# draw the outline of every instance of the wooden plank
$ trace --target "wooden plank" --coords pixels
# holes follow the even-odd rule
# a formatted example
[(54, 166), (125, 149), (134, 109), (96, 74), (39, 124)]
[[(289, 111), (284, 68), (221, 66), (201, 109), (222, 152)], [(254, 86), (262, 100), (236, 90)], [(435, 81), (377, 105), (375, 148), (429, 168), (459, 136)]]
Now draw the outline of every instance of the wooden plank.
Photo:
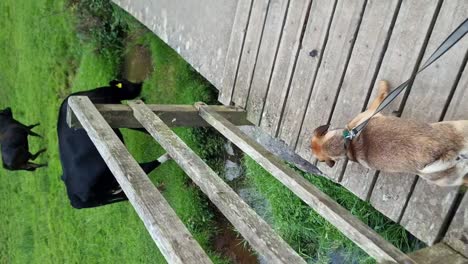
[(468, 208), (468, 195), (465, 193), (464, 197), (459, 205), (455, 215), (450, 224), (448, 231), (445, 236), (443, 240), (451, 247), (456, 250), (461, 254), (468, 258)]
[(218, 101), (225, 105), (230, 105), (231, 103), (233, 90), (244, 43), (245, 39), (245, 35), (248, 27), (248, 23), (253, 0), (239, 0), (237, 7), (233, 25), (231, 32), (231, 36), (226, 57), (223, 73)]
[[(297, 130), (296, 139), (303, 118), (315, 78), (317, 71), (324, 56), (325, 48), (331, 21), (333, 17), (336, 1), (322, 0), (312, 1), (308, 23), (304, 35), (299, 52), (296, 66), (292, 78), (289, 89), (289, 93), (285, 103), (284, 110), (282, 114), (279, 131), (279, 137), (294, 149), (296, 141), (292, 139), (293, 135)], [(349, 0), (343, 2), (351, 3)], [(333, 34), (332, 29), (329, 34)]]
[(419, 179), (411, 196), (403, 216), (400, 222), (402, 226), (419, 239), (431, 246), (439, 240), (449, 213), (453, 206), (454, 201), (457, 196), (458, 191), (457, 187), (446, 188), (435, 185), (429, 183), (423, 179)]
[[(382, 1), (370, 0), (367, 3), (353, 50), (341, 87), (339, 95), (331, 120), (332, 127), (343, 127), (363, 110), (367, 103), (366, 96), (373, 85), (375, 77), (376, 69), (379, 69), (383, 54), (388, 43), (390, 31), (397, 14), (397, 8), (399, 4), (400, 0)], [(362, 199), (366, 199), (370, 189), (371, 181), (360, 177), (345, 177), (341, 184)], [(343, 166), (346, 161), (343, 160), (336, 163), (333, 168), (319, 164), (320, 170), (330, 178), (339, 182), (343, 171)], [(363, 171), (362, 175), (369, 175)], [(361, 170), (367, 170), (363, 166)]]
[(69, 104), (80, 121), (106, 163), (116, 178), (129, 200), (144, 223), (148, 231), (163, 255), (169, 263), (212, 263), (199, 245), (194, 239), (173, 210), (128, 151), (121, 141), (116, 135), (88, 98), (82, 96), (70, 97)]
[(272, 74), (273, 67), (276, 59), (279, 43), (282, 35), (284, 22), (286, 18), (286, 11), (288, 10), (289, 0), (271, 0), (268, 12), (266, 19), (264, 31), (259, 50), (258, 58), (256, 64), (249, 93), (247, 105), (247, 117), (254, 125), (259, 125), (262, 112), (267, 92)]
[[(156, 113), (169, 127), (204, 127), (209, 125), (198, 115), (198, 110), (192, 105), (148, 105), (152, 112)], [(133, 117), (133, 112), (129, 106), (120, 104), (97, 104), (95, 106), (106, 121), (113, 128), (142, 128), (142, 125)], [(237, 125), (248, 125), (252, 124), (246, 119), (246, 112), (238, 107), (232, 107), (216, 105), (213, 105), (217, 112), (232, 122)], [(82, 126), (72, 111), (67, 111), (67, 122), (70, 127), (79, 128)]]
[(251, 209), (220, 177), (198, 156), (156, 115), (140, 101), (129, 102), (130, 107), (134, 110), (135, 117), (171, 156), (187, 174), (200, 188), (233, 225), (259, 254), (263, 256), (271, 263), (306, 263), (303, 259), (285, 242), (274, 232), (272, 228)]
[[(372, 205), (378, 210), (394, 221), (399, 223), (404, 209), (405, 203), (409, 198), (412, 189), (415, 183), (416, 179), (413, 175), (409, 175), (404, 173), (393, 173), (391, 177), (390, 176), (380, 177), (376, 176), (375, 183), (371, 195), (369, 199)], [(351, 167), (353, 169), (353, 173), (359, 169)], [(365, 171), (370, 174), (370, 172), (376, 172), (371, 170)], [(370, 179), (371, 175), (365, 176)], [(364, 180), (364, 177), (358, 177)], [(350, 168), (349, 164), (347, 168)]]
[(459, 81), (452, 99), (445, 115), (444, 120), (468, 120), (468, 88), (467, 90), (468, 84), (468, 68), (465, 61), (465, 67), (463, 71)]
[(438, 264), (442, 263), (453, 264), (467, 264), (468, 260), (456, 252), (444, 243), (439, 243), (433, 246), (424, 248), (408, 255), (413, 258), (417, 263), (432, 264)]
[(289, 83), (295, 67), (298, 51), (301, 44), (304, 24), (306, 23), (309, 12), (311, 0), (295, 0), (290, 2), (285, 23), (283, 30), (283, 34), (279, 45), (276, 60), (274, 66), (264, 107), (260, 121), (260, 126), (268, 135), (276, 136), (282, 110), (288, 91)]
[[(435, 122), (439, 121), (450, 95), (451, 89), (456, 83), (460, 67), (463, 67), (466, 62), (464, 58), (468, 49), (468, 38), (465, 38), (430, 67), (416, 77), (412, 87), (402, 115), (403, 118), (412, 118), (428, 122)], [(411, 233), (431, 246), (440, 239), (441, 234), (458, 192), (458, 188), (443, 188), (435, 186), (420, 178), (419, 178), (400, 223)], [(457, 28), (468, 16), (468, 2), (464, 0), (444, 1), (427, 46), (423, 61), (427, 59), (438, 46), (444, 41), (448, 34)], [(445, 117), (451, 119), (450, 115)]]
[[(364, 10), (366, 1), (362, 0), (356, 1), (339, 1), (337, 5), (330, 30), (330, 34), (324, 52), (322, 62), (318, 71), (316, 79), (313, 85), (311, 95), (309, 100), (306, 104), (306, 108), (300, 110), (300, 115), (295, 117), (286, 115), (282, 126), (289, 129), (284, 133), (282, 132), (282, 138), (291, 143), (291, 146), (296, 146), (296, 152), (300, 155), (307, 159), (312, 160), (312, 154), (310, 150), (310, 141), (313, 130), (317, 127), (328, 123), (341, 87), (342, 79), (350, 58)], [(297, 119), (291, 123), (286, 121)], [(291, 102), (296, 101), (291, 96)]]
[(374, 231), (333, 200), (280, 160), (273, 155), (252, 139), (246, 135), (237, 127), (211, 109), (207, 106), (199, 104), (200, 114), (205, 120), (232, 142), (257, 162), (277, 179), (334, 226), (371, 256), (378, 261), (391, 261), (399, 263), (413, 263), (409, 258), (390, 243), (382, 238)]
[[(383, 79), (388, 80), (391, 85), (397, 85), (407, 80), (411, 75), (412, 71), (416, 66), (420, 52), (424, 45), (425, 40), (433, 18), (437, 10), (438, 5), (438, 1), (424, 0), (419, 1), (404, 1), (402, 2), (396, 22), (378, 74), (376, 81)], [(374, 206), (392, 220), (398, 221), (410, 191), (414, 179), (411, 177), (400, 177), (394, 174), (392, 178), (384, 177), (378, 177), (371, 198)], [(372, 186), (373, 179), (376, 172), (373, 170), (368, 170), (364, 175), (360, 164), (354, 163), (349, 163), (344, 173), (343, 178), (350, 177), (357, 177), (357, 180), (367, 180), (367, 183), (360, 182), (364, 185)], [(401, 97), (396, 102), (387, 107), (386, 113), (396, 110), (401, 102)], [(407, 180), (403, 183), (398, 184), (390, 184), (394, 178), (400, 181)], [(370, 99), (375, 98), (377, 88), (375, 84)], [(407, 25), (418, 25), (413, 27)], [(382, 201), (380, 205), (377, 200)]]
[[(464, 58), (468, 49), (468, 37), (462, 39), (435, 63), (425, 70), (417, 75), (413, 84), (402, 115), (403, 118), (416, 118), (428, 122), (437, 122), (448, 99), (451, 89), (456, 81), (459, 70), (465, 63)], [(441, 8), (435, 25), (430, 37), (422, 62), (425, 62), (452, 31), (456, 29), (468, 16), (468, 1), (464, 0), (452, 0), (454, 1), (444, 2)]]
[(260, 42), (262, 38), (266, 15), (269, 5), (270, 0), (257, 0), (253, 1), (252, 12), (250, 17), (248, 29), (240, 62), (233, 93), (233, 100), (236, 105), (245, 109), (253, 74), (255, 67), (259, 51)]
[[(281, 125), (281, 138), (287, 143), (296, 148), (298, 154), (307, 159), (311, 158), (310, 153), (310, 140), (312, 135), (310, 130), (327, 123), (330, 115), (333, 110), (334, 102), (340, 87), (342, 77), (348, 63), (350, 55), (361, 18), (365, 1), (360, 0), (358, 1), (338, 1), (330, 28), (329, 36), (324, 47), (321, 52), (321, 60), (315, 80), (301, 74), (307, 71), (308, 68), (303, 69), (298, 66), (291, 86), (292, 93), (290, 94)], [(310, 84), (307, 79), (312, 80)], [(305, 55), (310, 57), (310, 53)], [(294, 87), (302, 87), (299, 89)]]

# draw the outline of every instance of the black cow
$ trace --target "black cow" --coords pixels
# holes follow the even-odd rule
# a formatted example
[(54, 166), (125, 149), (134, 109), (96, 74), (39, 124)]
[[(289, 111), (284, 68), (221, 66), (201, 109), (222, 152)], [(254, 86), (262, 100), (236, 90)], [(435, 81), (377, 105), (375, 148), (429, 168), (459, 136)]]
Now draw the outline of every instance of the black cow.
[[(68, 96), (63, 102), (60, 108), (57, 127), (60, 157), (63, 172), (62, 179), (65, 183), (68, 196), (72, 206), (78, 209), (95, 207), (125, 200), (127, 199), (120, 186), (109, 169), (84, 129), (77, 129), (69, 128), (66, 122), (67, 101)], [(132, 83), (126, 80), (118, 81), (115, 80), (110, 82), (108, 87), (101, 87), (89, 91), (79, 92), (70, 95), (75, 95), (88, 96), (93, 103), (98, 104), (117, 104), (124, 100), (134, 99), (140, 94), (142, 87), (142, 83)], [(151, 162), (139, 164), (147, 174), (157, 167), (166, 160), (166, 155), (159, 159)], [(123, 136), (119, 129), (114, 129), (114, 131), (123, 143)]]
[(32, 154), (29, 152), (28, 135), (40, 137), (41, 136), (31, 130), (40, 124), (36, 124), (28, 126), (22, 124), (13, 118), (12, 110), (9, 107), (0, 111), (0, 140), (2, 156), (3, 167), (8, 170), (22, 170), (33, 171), (41, 167), (47, 166), (47, 164), (36, 164), (29, 161), (31, 160), (35, 160), (39, 155), (45, 151), (45, 149), (40, 150), (36, 154)]

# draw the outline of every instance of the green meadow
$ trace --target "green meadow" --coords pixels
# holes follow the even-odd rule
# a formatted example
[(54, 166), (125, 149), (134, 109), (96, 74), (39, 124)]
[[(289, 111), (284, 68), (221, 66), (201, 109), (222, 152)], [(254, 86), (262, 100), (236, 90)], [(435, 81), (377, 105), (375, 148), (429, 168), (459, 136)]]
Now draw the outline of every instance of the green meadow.
[[(165, 262), (130, 203), (120, 203), (95, 209), (75, 210), (69, 205), (64, 186), (60, 179), (61, 173), (56, 132), (57, 112), (62, 99), (71, 92), (103, 86), (120, 75), (122, 62), (126, 49), (109, 50), (115, 46), (101, 47), (97, 34), (105, 34), (100, 31), (84, 38), (77, 33), (77, 10), (66, 1), (28, 0), (0, 0), (1, 45), (0, 58), (0, 79), (2, 83), (0, 90), (0, 109), (11, 105), (15, 118), (26, 124), (41, 122), (40, 126), (34, 129), (45, 138), (30, 138), (30, 147), (33, 152), (44, 147), (48, 149), (37, 162), (48, 162), (48, 167), (32, 173), (0, 170), (0, 263), (161, 263)], [(147, 102), (190, 104), (199, 101), (211, 101), (215, 98), (211, 87), (204, 81), (174, 52), (162, 42), (148, 33), (140, 33), (127, 46), (140, 44), (148, 47), (151, 51), (154, 70), (145, 82), (143, 95)], [(198, 189), (188, 184), (187, 178), (173, 161), (163, 165), (149, 176), (157, 186), (163, 186), (165, 197), (198, 241), (210, 252), (209, 241), (216, 231), (211, 228), (212, 215), (207, 202)], [(163, 154), (163, 150), (148, 136), (138, 132), (125, 131), (125, 137), (128, 148), (140, 162), (152, 160)], [(194, 149), (200, 148), (197, 139), (203, 137), (205, 131), (189, 129), (176, 129), (177, 133)], [(113, 10), (117, 21), (129, 19), (121, 10)], [(215, 262), (222, 263), (215, 254), (211, 254)], [(138, 27), (134, 21), (128, 21), (134, 27)]]
[[(38, 163), (47, 162), (49, 166), (32, 173), (0, 170), (0, 263), (166, 263), (130, 204), (125, 202), (93, 209), (77, 210), (70, 207), (62, 181), (56, 131), (57, 111), (62, 100), (72, 92), (103, 86), (116, 77), (120, 77), (125, 70), (124, 61), (130, 50), (136, 46), (146, 47), (150, 51), (152, 68), (144, 84), (142, 95), (147, 103), (170, 104), (191, 104), (198, 101), (216, 103), (216, 90), (170, 48), (123, 11), (103, 0), (1, 0), (0, 8), (0, 109), (11, 106), (16, 119), (26, 124), (42, 123), (34, 130), (44, 138), (29, 138), (30, 148), (33, 152), (45, 147), (48, 151), (38, 159)], [(288, 243), (311, 263), (329, 263), (337, 257), (329, 252), (335, 252), (348, 263), (374, 263), (370, 258), (249, 158), (244, 158), (245, 183), (256, 188), (270, 204), (273, 226)], [(159, 187), (167, 200), (197, 240), (208, 253), (215, 263), (228, 263), (214, 251), (211, 242), (217, 231), (214, 227), (214, 213), (208, 200), (174, 162), (170, 160), (149, 175), (154, 184)], [(417, 241), (411, 240), (402, 228), (392, 223), (369, 206), (342, 188), (321, 178), (303, 175), (404, 251), (412, 250), (418, 245)], [(209, 129), (176, 128), (175, 132), (218, 171), (222, 171), (222, 138)], [(134, 131), (124, 131), (126, 145), (139, 162), (154, 160), (165, 152), (150, 136)]]

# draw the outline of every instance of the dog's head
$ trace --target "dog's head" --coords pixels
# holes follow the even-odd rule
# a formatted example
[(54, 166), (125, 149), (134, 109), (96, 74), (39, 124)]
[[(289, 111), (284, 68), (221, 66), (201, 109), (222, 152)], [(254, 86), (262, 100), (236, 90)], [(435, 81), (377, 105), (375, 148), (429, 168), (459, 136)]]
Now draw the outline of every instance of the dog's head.
[(344, 148), (344, 143), (343, 139), (340, 135), (339, 130), (328, 131), (330, 125), (323, 125), (318, 127), (314, 131), (313, 136), (311, 142), (311, 149), (314, 156), (317, 160), (321, 162), (325, 162), (329, 167), (333, 167), (337, 159), (341, 158), (347, 154)]
[(13, 118), (13, 116), (12, 111), (10, 107), (8, 107), (2, 110), (0, 110), (0, 118), (3, 119), (9, 119)]

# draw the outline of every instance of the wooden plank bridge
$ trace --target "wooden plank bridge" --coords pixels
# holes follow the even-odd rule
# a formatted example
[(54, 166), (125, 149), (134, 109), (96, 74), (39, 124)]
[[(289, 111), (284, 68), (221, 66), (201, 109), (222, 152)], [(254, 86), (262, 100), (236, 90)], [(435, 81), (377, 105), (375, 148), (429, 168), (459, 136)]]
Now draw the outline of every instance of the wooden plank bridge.
[[(468, 17), (468, 1), (464, 0), (265, 0), (237, 0), (209, 1), (211, 5), (192, 0), (133, 0), (113, 0), (117, 4), (128, 11), (175, 49), (219, 90), (219, 101), (227, 106), (236, 105), (235, 115), (239, 114), (238, 108), (246, 110), (247, 119), (267, 133), (284, 141), (300, 155), (314, 164), (309, 148), (309, 143), (314, 127), (330, 122), (333, 126), (342, 127), (364, 109), (376, 92), (376, 81), (385, 79), (395, 86), (410, 78), (410, 85), (403, 96), (391, 104), (386, 113), (397, 112), (403, 117), (432, 122), (468, 118), (468, 38), (463, 39), (438, 61), (417, 76), (418, 67), (453, 29)], [(145, 127), (221, 210), (257, 251), (275, 263), (302, 263), (302, 259), (257, 216), (219, 181), (214, 174), (167, 129), (165, 124), (172, 126), (212, 125), (262, 165), (287, 187), (373, 257), (382, 262), (418, 262), (419, 255), (415, 254), (412, 260), (385, 241), (300, 176), (296, 175), (266, 151), (244, 136), (235, 126), (247, 120), (232, 115), (232, 108), (197, 106), (180, 106), (177, 111), (168, 106), (146, 106), (140, 103), (131, 103), (130, 107), (120, 106), (120, 110), (127, 115), (120, 120), (106, 119), (115, 127)], [(414, 175), (390, 174), (366, 169), (355, 163), (345, 161), (337, 163), (333, 169), (317, 164), (330, 180), (339, 183), (426, 243), (437, 252), (457, 251), (454, 255), (468, 257), (468, 211), (468, 197), (458, 188), (444, 188), (432, 185)], [(180, 110), (197, 118), (177, 119), (180, 123), (172, 124), (168, 116), (178, 115)], [(83, 125), (89, 134), (94, 124), (86, 124), (86, 118), (79, 117), (75, 125)], [(101, 106), (94, 114), (112, 112), (119, 106)], [(200, 173), (211, 176), (208, 184), (196, 179)], [(87, 103), (74, 109), (75, 113), (92, 107)], [(165, 223), (150, 221), (150, 233), (153, 225), (166, 228)], [(158, 112), (170, 113), (162, 121), (157, 118)], [(121, 150), (109, 148), (102, 156)], [(150, 203), (156, 207), (164, 207), (170, 215), (167, 205)], [(165, 241), (157, 241), (158, 246), (166, 248)], [(188, 161), (197, 166), (198, 170), (186, 165)], [(229, 202), (233, 208), (222, 210)], [(148, 119), (160, 121), (151, 123)]]

